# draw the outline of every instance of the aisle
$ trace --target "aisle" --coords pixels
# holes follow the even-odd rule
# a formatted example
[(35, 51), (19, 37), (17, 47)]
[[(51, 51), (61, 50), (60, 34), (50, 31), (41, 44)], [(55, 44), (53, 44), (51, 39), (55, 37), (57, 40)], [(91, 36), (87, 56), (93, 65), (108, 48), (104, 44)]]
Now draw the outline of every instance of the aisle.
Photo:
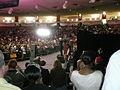
[[(44, 67), (50, 70), (52, 68), (53, 62), (58, 58), (56, 58), (59, 53), (60, 55), (60, 52), (55, 52), (57, 53), (50, 54), (45, 56), (41, 56), (42, 60), (45, 60), (46, 61), (46, 65)], [(27, 62), (31, 62), (28, 60), (24, 61), (19, 61), (18, 64), (22, 69), (25, 69), (25, 63)]]

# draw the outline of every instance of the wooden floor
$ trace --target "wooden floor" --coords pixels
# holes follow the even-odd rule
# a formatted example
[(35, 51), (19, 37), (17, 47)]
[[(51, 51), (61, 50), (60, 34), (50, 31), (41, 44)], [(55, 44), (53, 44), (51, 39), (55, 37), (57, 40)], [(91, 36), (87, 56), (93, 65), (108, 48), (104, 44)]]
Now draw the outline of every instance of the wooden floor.
[[(58, 58), (56, 58), (59, 53), (60, 55), (60, 52), (57, 52), (55, 53), (44, 56), (41, 56), (41, 59), (46, 61), (46, 65), (44, 66), (45, 68), (50, 70), (52, 68), (53, 64), (53, 62)], [(25, 64), (26, 62), (30, 62), (30, 60), (25, 60), (27, 61), (19, 61), (18, 64), (22, 69), (25, 69)]]

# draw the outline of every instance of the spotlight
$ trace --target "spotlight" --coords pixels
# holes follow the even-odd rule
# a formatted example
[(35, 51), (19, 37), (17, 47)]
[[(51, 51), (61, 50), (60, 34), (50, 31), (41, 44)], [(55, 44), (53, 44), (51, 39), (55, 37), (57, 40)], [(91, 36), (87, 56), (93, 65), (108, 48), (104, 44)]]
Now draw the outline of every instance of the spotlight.
[(37, 35), (42, 36), (40, 37), (45, 37), (50, 36), (51, 33), (49, 29), (48, 29), (43, 28), (39, 29), (36, 31)]

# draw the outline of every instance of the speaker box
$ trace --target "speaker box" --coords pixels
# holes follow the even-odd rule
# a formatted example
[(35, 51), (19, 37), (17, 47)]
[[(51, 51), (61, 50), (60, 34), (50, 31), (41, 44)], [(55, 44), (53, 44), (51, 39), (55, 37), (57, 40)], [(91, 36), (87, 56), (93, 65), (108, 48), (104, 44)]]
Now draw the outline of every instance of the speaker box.
[(30, 58), (35, 58), (37, 55), (37, 45), (31, 45), (30, 52)]

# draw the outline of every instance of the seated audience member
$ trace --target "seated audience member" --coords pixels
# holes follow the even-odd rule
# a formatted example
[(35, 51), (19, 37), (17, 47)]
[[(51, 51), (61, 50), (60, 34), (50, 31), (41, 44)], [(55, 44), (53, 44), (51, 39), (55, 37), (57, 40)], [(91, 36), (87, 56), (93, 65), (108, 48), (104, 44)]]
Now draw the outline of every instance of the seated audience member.
[(42, 79), (43, 84), (48, 85), (50, 85), (50, 75), (49, 70), (42, 67), (43, 65), (44, 67), (46, 63), (43, 59), (42, 61), (41, 58), (39, 56), (37, 57), (32, 61), (35, 63), (39, 64), (40, 66), (41, 71)]
[(22, 90), (49, 90), (49, 87), (43, 84), (41, 78), (42, 80), (41, 75), (41, 70), (39, 65), (37, 64), (29, 64), (25, 70), (25, 72), (24, 72), (29, 82), (29, 85)]
[(55, 88), (57, 90), (67, 90), (66, 83), (67, 78), (66, 77), (66, 73), (64, 69), (63, 70), (62, 65), (60, 61), (56, 60), (53, 65), (53, 67), (50, 73), (51, 77), (51, 86)]
[(5, 67), (4, 56), (0, 50), (0, 90), (22, 90), (20, 88), (9, 83), (3, 78), (6, 70)]
[(26, 79), (21, 69), (17, 64), (17, 63), (16, 59), (11, 59), (8, 63), (8, 70), (5, 74), (5, 77), (8, 82), (21, 88), (25, 87), (24, 86), (24, 82), (25, 84)]
[(103, 84), (102, 89), (103, 90), (120, 90), (120, 50), (119, 50), (114, 53), (112, 55), (109, 60), (106, 70), (106, 74), (105, 75)]
[(73, 71), (71, 75), (71, 80), (73, 84), (76, 89), (77, 90), (99, 90), (101, 85), (103, 76), (102, 72), (98, 70), (94, 70), (93, 67), (94, 69), (94, 62), (96, 55), (94, 51), (85, 51), (81, 56), (79, 61), (78, 62), (78, 66), (79, 70)]

